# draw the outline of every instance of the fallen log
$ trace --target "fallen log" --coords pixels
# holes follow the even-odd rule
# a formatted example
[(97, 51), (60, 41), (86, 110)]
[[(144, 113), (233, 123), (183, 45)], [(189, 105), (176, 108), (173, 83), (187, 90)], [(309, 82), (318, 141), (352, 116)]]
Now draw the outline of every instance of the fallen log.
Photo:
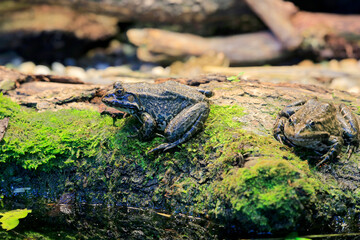
[[(329, 87), (359, 93), (360, 75), (358, 72), (350, 72), (334, 70), (327, 68), (308, 66), (310, 67), (302, 66), (279, 66), (257, 67), (222, 67), (208, 66), (203, 68), (204, 72), (210, 74), (215, 74), (213, 73), (222, 74), (228, 76), (237, 76), (235, 81), (241, 81), (249, 79), (261, 79), (266, 82), (285, 83), (290, 83), (311, 84), (324, 87)], [(343, 83), (340, 85), (335, 83), (341, 82)]]
[(39, 81), (50, 82), (65, 83), (80, 84), (84, 84), (84, 82), (79, 79), (75, 77), (62, 76), (50, 75), (23, 74), (16, 70), (10, 69), (3, 66), (0, 66), (0, 91), (5, 90), (5, 91), (14, 89), (18, 87), (22, 84), (26, 82)]
[(85, 83), (78, 78), (76, 77), (65, 76), (49, 75), (38, 74), (36, 75), (30, 75), (34, 78), (34, 82), (35, 81), (54, 82), (59, 83), (78, 84), (83, 84)]
[(358, 40), (360, 37), (360, 15), (346, 15), (323, 13), (315, 13), (300, 11), (293, 16), (291, 20), (292, 24), (304, 38), (304, 41), (301, 47), (302, 50), (311, 52), (312, 54), (320, 59), (341, 58), (360, 58), (360, 44)]
[(9, 11), (8, 11), (0, 6), (0, 24), (1, 22), (0, 31), (3, 32), (13, 32), (20, 31), (31, 32), (52, 31), (56, 30), (66, 32), (73, 32), (75, 36), (82, 39), (85, 38), (93, 40), (98, 40), (105, 39), (116, 34), (117, 28), (116, 30), (117, 19), (114, 17), (97, 15), (89, 13), (80, 13), (68, 8), (59, 6), (37, 5), (30, 5), (30, 4), (25, 7)]
[[(181, 57), (193, 55), (199, 56), (212, 51), (219, 52), (223, 52), (232, 64), (259, 64), (280, 59), (288, 56), (288, 52), (276, 38), (270, 32), (262, 32), (245, 34), (223, 37), (205, 38), (191, 34), (177, 33), (163, 30), (147, 28), (149, 29), (132, 29), (128, 30), (127, 35), (130, 42), (150, 52), (157, 53), (163, 53), (172, 57)], [(145, 59), (148, 61), (151, 59)]]
[(302, 41), (302, 37), (292, 24), (291, 25), (290, 18), (299, 10), (292, 3), (281, 1), (283, 0), (265, 0), (261, 1), (253, 0), (245, 0), (250, 7), (266, 24), (272, 31), (281, 42), (285, 45), (288, 50), (292, 50), (296, 49), (300, 45)]
[(229, 81), (226, 76), (217, 74), (209, 74), (205, 75), (202, 75), (194, 77), (189, 78), (185, 77), (175, 78), (159, 78), (155, 80), (155, 82), (156, 84), (165, 82), (170, 80), (172, 81), (176, 81), (180, 83), (192, 86), (199, 86), (200, 84), (204, 84), (212, 82), (229, 82)]
[(32, 80), (30, 76), (19, 72), (15, 70), (10, 69), (3, 66), (0, 66), (0, 91), (3, 90), (10, 90), (18, 87), (21, 83)]
[[(115, 35), (117, 31), (117, 18), (113, 16), (106, 16), (85, 12), (80, 13), (70, 8), (63, 6), (51, 6), (43, 4), (33, 4), (29, 1), (0, 1), (0, 50), (5, 51), (11, 49), (25, 47), (22, 45), (28, 45), (37, 46), (36, 43), (27, 40), (27, 37), (36, 37), (43, 32), (58, 32), (57, 37), (57, 41), (61, 40), (61, 34), (80, 39), (85, 41), (82, 45), (72, 49), (73, 52), (80, 52), (88, 46), (85, 43), (93, 41), (105, 40)], [(71, 46), (67, 46), (63, 51), (68, 51)], [(59, 49), (59, 46), (53, 46), (54, 50)], [(50, 44), (48, 41), (46, 44)]]
[(120, 0), (99, 0), (95, 1), (91, 0), (64, 0), (60, 1), (54, 0), (17, 0), (16, 2), (23, 4), (30, 4), (35, 5), (39, 4), (58, 5), (70, 8), (82, 12), (87, 12), (110, 16), (115, 16), (121, 22), (128, 22), (132, 21), (141, 22), (164, 23), (176, 24), (176, 23), (192, 25), (201, 23), (224, 24), (239, 23), (239, 15), (247, 14), (247, 17), (252, 16), (255, 20), (255, 16), (244, 1), (228, 0), (223, 1), (211, 0), (204, 0), (196, 1), (190, 0), (178, 1), (168, 0), (146, 1)]

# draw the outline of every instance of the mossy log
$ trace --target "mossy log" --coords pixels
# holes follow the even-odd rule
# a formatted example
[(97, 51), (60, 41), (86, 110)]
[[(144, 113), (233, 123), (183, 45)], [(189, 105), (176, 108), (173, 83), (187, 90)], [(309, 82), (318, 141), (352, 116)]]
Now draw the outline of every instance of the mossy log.
[(271, 130), (278, 111), (293, 100), (316, 96), (324, 100), (347, 104), (358, 115), (359, 97), (340, 91), (330, 90), (316, 86), (284, 83), (275, 84), (251, 80), (238, 79), (231, 82), (213, 82), (199, 86), (213, 91), (211, 111), (203, 130), (195, 137), (172, 151), (147, 155), (148, 150), (164, 141), (159, 136), (148, 142), (127, 137), (137, 123), (133, 118), (118, 119), (114, 126), (111, 117), (100, 115), (97, 111), (68, 109), (38, 112), (21, 107), (5, 96), (0, 96), (0, 118), (10, 117), (9, 125), (0, 146), (0, 190), (4, 203), (30, 207), (38, 203), (56, 204), (64, 195), (71, 194), (72, 202), (92, 204), (116, 205), (161, 211), (174, 216), (181, 214), (210, 219), (243, 233), (247, 233), (252, 230), (284, 235), (293, 231), (323, 233), (341, 231), (350, 232), (358, 228), (360, 208), (360, 178), (358, 169), (360, 154), (356, 152), (350, 160), (343, 156), (319, 169), (314, 168), (317, 162), (313, 152), (284, 146), (272, 138)]

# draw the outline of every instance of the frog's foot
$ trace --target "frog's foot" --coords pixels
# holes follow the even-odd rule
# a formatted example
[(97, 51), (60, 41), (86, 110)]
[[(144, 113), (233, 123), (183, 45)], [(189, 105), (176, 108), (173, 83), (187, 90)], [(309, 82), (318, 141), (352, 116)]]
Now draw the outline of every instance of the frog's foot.
[(154, 148), (147, 152), (149, 153), (147, 154), (161, 150), (166, 151), (177, 146), (179, 144), (171, 143), (163, 143), (165, 144), (161, 144), (155, 148)]
[(139, 136), (138, 133), (139, 129), (137, 127), (133, 126), (131, 126), (132, 130), (136, 133), (134, 134), (130, 134), (126, 136), (129, 138), (134, 138)]
[(323, 156), (321, 161), (318, 163), (317, 163), (315, 167), (317, 168), (323, 164), (324, 163), (337, 157), (341, 150), (342, 145), (343, 141), (337, 138), (335, 138), (332, 140), (334, 143), (328, 152)]

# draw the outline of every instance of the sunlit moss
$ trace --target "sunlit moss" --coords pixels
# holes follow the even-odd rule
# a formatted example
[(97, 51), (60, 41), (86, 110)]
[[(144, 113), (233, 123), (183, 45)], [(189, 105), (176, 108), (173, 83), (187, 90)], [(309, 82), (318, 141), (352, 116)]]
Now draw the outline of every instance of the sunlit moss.
[[(22, 110), (12, 114), (8, 129), (0, 147), (0, 162), (15, 162), (21, 165), (25, 168), (36, 168), (45, 164), (49, 167), (53, 166), (62, 167), (73, 162), (80, 157), (92, 157), (98, 154), (98, 148), (101, 148), (103, 143), (113, 134), (110, 130), (115, 128), (111, 126), (111, 119), (108, 117), (101, 117), (98, 113), (90, 111), (70, 110), (62, 110), (54, 112), (43, 112), (39, 113), (32, 110), (28, 110), (22, 109)], [(0, 113), (4, 112), (4, 115), (9, 115), (10, 110), (2, 104), (0, 108)]]

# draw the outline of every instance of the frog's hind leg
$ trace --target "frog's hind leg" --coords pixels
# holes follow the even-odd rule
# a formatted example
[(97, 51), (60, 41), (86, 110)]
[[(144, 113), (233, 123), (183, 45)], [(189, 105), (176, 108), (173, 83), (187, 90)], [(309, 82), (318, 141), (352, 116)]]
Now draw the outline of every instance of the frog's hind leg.
[(150, 150), (149, 153), (160, 150), (164, 150), (165, 151), (174, 147), (188, 140), (200, 130), (208, 116), (209, 112), (209, 107), (207, 102), (201, 102), (194, 105), (183, 110), (174, 118), (170, 121), (164, 132), (166, 138), (168, 143), (161, 144), (155, 148)]
[(340, 113), (337, 117), (338, 120), (344, 132), (343, 135), (344, 140), (348, 147), (346, 152), (348, 153), (348, 159), (350, 158), (353, 152), (356, 152), (359, 146), (359, 124), (357, 119), (355, 115), (353, 115), (351, 111), (346, 105), (340, 103), (339, 108), (339, 113)]

